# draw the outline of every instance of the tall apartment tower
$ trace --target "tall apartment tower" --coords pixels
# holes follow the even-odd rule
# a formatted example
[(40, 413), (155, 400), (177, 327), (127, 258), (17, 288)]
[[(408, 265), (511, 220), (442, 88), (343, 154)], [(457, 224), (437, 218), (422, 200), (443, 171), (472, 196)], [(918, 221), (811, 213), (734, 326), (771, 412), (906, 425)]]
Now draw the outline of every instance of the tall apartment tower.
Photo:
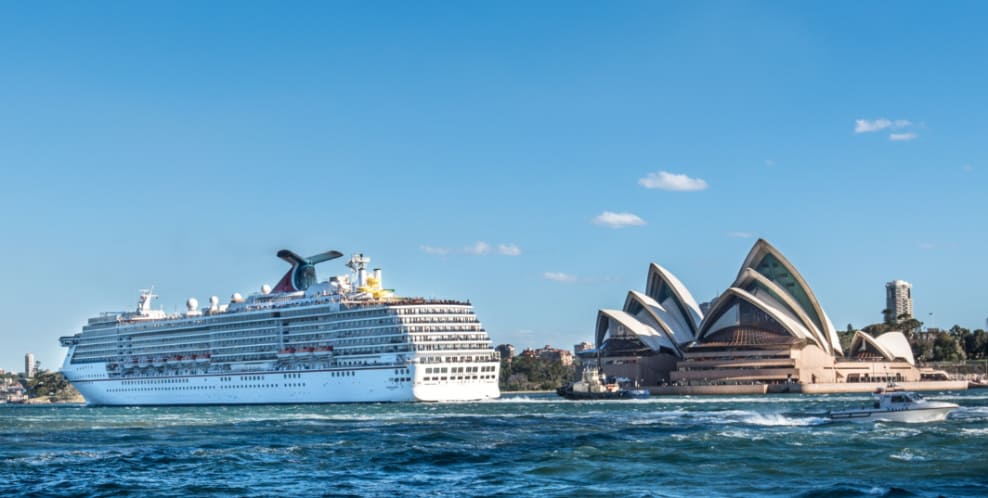
[(896, 319), (900, 316), (904, 315), (913, 316), (913, 306), (911, 294), (911, 284), (902, 280), (895, 280), (886, 284), (886, 308), (892, 313), (892, 317)]
[(36, 372), (35, 369), (35, 357), (33, 353), (27, 353), (25, 356), (25, 368), (24, 370), (25, 374), (25, 378), (33, 378)]

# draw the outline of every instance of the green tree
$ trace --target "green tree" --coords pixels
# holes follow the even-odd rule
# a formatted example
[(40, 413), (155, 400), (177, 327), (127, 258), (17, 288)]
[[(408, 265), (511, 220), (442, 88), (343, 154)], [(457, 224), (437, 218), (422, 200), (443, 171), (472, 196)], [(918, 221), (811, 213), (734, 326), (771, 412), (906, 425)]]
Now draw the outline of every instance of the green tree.
[(982, 329), (978, 329), (966, 337), (964, 347), (966, 355), (970, 359), (981, 359), (988, 358), (988, 332)]
[(902, 332), (906, 337), (908, 339), (922, 330), (923, 322), (920, 321), (908, 315), (902, 315), (895, 327)]
[(933, 342), (932, 353), (932, 361), (949, 361), (951, 362), (962, 361), (966, 359), (965, 353), (963, 348), (955, 336), (949, 333), (938, 332)]
[(548, 360), (537, 357), (517, 356), (509, 361), (505, 359), (502, 360), (502, 367), (500, 383), (501, 388), (506, 391), (517, 390), (528, 390), (532, 389), (549, 390), (557, 388), (569, 381), (574, 375), (575, 370), (572, 365), (568, 366), (564, 365), (558, 360)]
[(850, 353), (850, 348), (853, 337), (856, 332), (850, 324), (848, 324), (848, 329), (845, 331), (838, 332), (838, 338), (842, 349), (846, 354)]
[(895, 318), (893, 310), (885, 308), (881, 312), (883, 319), (883, 323), (887, 325), (891, 325), (895, 323)]
[(47, 397), (52, 401), (62, 401), (72, 399), (80, 395), (78, 392), (64, 377), (60, 372), (40, 371), (34, 377), (22, 381), (27, 393), (30, 398)]

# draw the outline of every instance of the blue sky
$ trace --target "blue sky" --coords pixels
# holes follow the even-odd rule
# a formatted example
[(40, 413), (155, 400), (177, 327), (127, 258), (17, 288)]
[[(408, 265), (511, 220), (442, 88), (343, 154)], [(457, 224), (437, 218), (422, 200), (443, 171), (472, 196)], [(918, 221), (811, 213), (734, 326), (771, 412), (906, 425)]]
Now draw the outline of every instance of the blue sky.
[[(238, 2), (4, 3), (0, 8), (0, 269), (6, 284), (0, 290), (0, 368), (22, 370), (24, 353), (32, 350), (48, 369), (63, 359), (56, 338), (77, 332), (89, 315), (134, 306), (138, 289), (154, 284), (165, 311), (181, 310), (187, 298), (250, 292), (277, 281), (287, 266), (273, 255), (282, 247), (309, 254), (329, 249), (367, 253), (384, 271), (385, 284), (402, 294), (470, 299), (495, 342), (566, 347), (591, 338), (597, 309), (621, 307), (628, 289), (642, 289), (650, 261), (671, 269), (702, 302), (728, 287), (757, 236), (771, 241), (800, 269), (838, 328), (879, 321), (886, 280), (913, 282), (916, 316), (934, 326), (985, 327), (986, 227), (988, 40), (984, 3), (848, 2)], [(344, 271), (339, 263), (320, 265), (323, 278)]]

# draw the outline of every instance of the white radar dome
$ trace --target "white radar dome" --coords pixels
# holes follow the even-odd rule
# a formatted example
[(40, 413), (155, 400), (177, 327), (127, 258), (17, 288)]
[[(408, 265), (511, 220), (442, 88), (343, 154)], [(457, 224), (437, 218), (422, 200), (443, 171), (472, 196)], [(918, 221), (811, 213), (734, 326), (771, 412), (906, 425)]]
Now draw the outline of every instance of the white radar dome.
[(236, 292), (231, 296), (231, 301), (235, 303), (239, 303), (244, 301), (243, 297), (240, 293)]
[(189, 311), (193, 311), (197, 309), (199, 304), (196, 298), (189, 298), (187, 301), (187, 307)]
[(261, 288), (261, 292), (266, 295), (270, 293), (272, 289), (270, 285), (266, 284), (263, 284)]
[(212, 308), (216, 308), (218, 306), (219, 300), (218, 296), (211, 296), (210, 299), (210, 304)]

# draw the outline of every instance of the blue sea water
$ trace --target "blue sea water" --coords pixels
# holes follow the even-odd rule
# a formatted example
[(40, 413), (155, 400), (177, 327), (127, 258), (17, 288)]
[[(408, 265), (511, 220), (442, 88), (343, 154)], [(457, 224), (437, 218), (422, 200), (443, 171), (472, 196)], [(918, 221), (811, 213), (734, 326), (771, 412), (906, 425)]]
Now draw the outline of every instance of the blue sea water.
[(573, 496), (662, 496), (685, 497), (730, 496), (988, 496), (988, 391), (930, 394), (929, 398), (962, 404), (945, 422), (924, 424), (830, 423), (822, 415), (829, 409), (866, 404), (866, 395), (803, 396), (657, 397), (648, 400), (573, 402), (546, 395), (507, 396), (497, 401), (471, 403), (200, 407), (98, 408), (75, 406), (0, 406), (0, 496)]

